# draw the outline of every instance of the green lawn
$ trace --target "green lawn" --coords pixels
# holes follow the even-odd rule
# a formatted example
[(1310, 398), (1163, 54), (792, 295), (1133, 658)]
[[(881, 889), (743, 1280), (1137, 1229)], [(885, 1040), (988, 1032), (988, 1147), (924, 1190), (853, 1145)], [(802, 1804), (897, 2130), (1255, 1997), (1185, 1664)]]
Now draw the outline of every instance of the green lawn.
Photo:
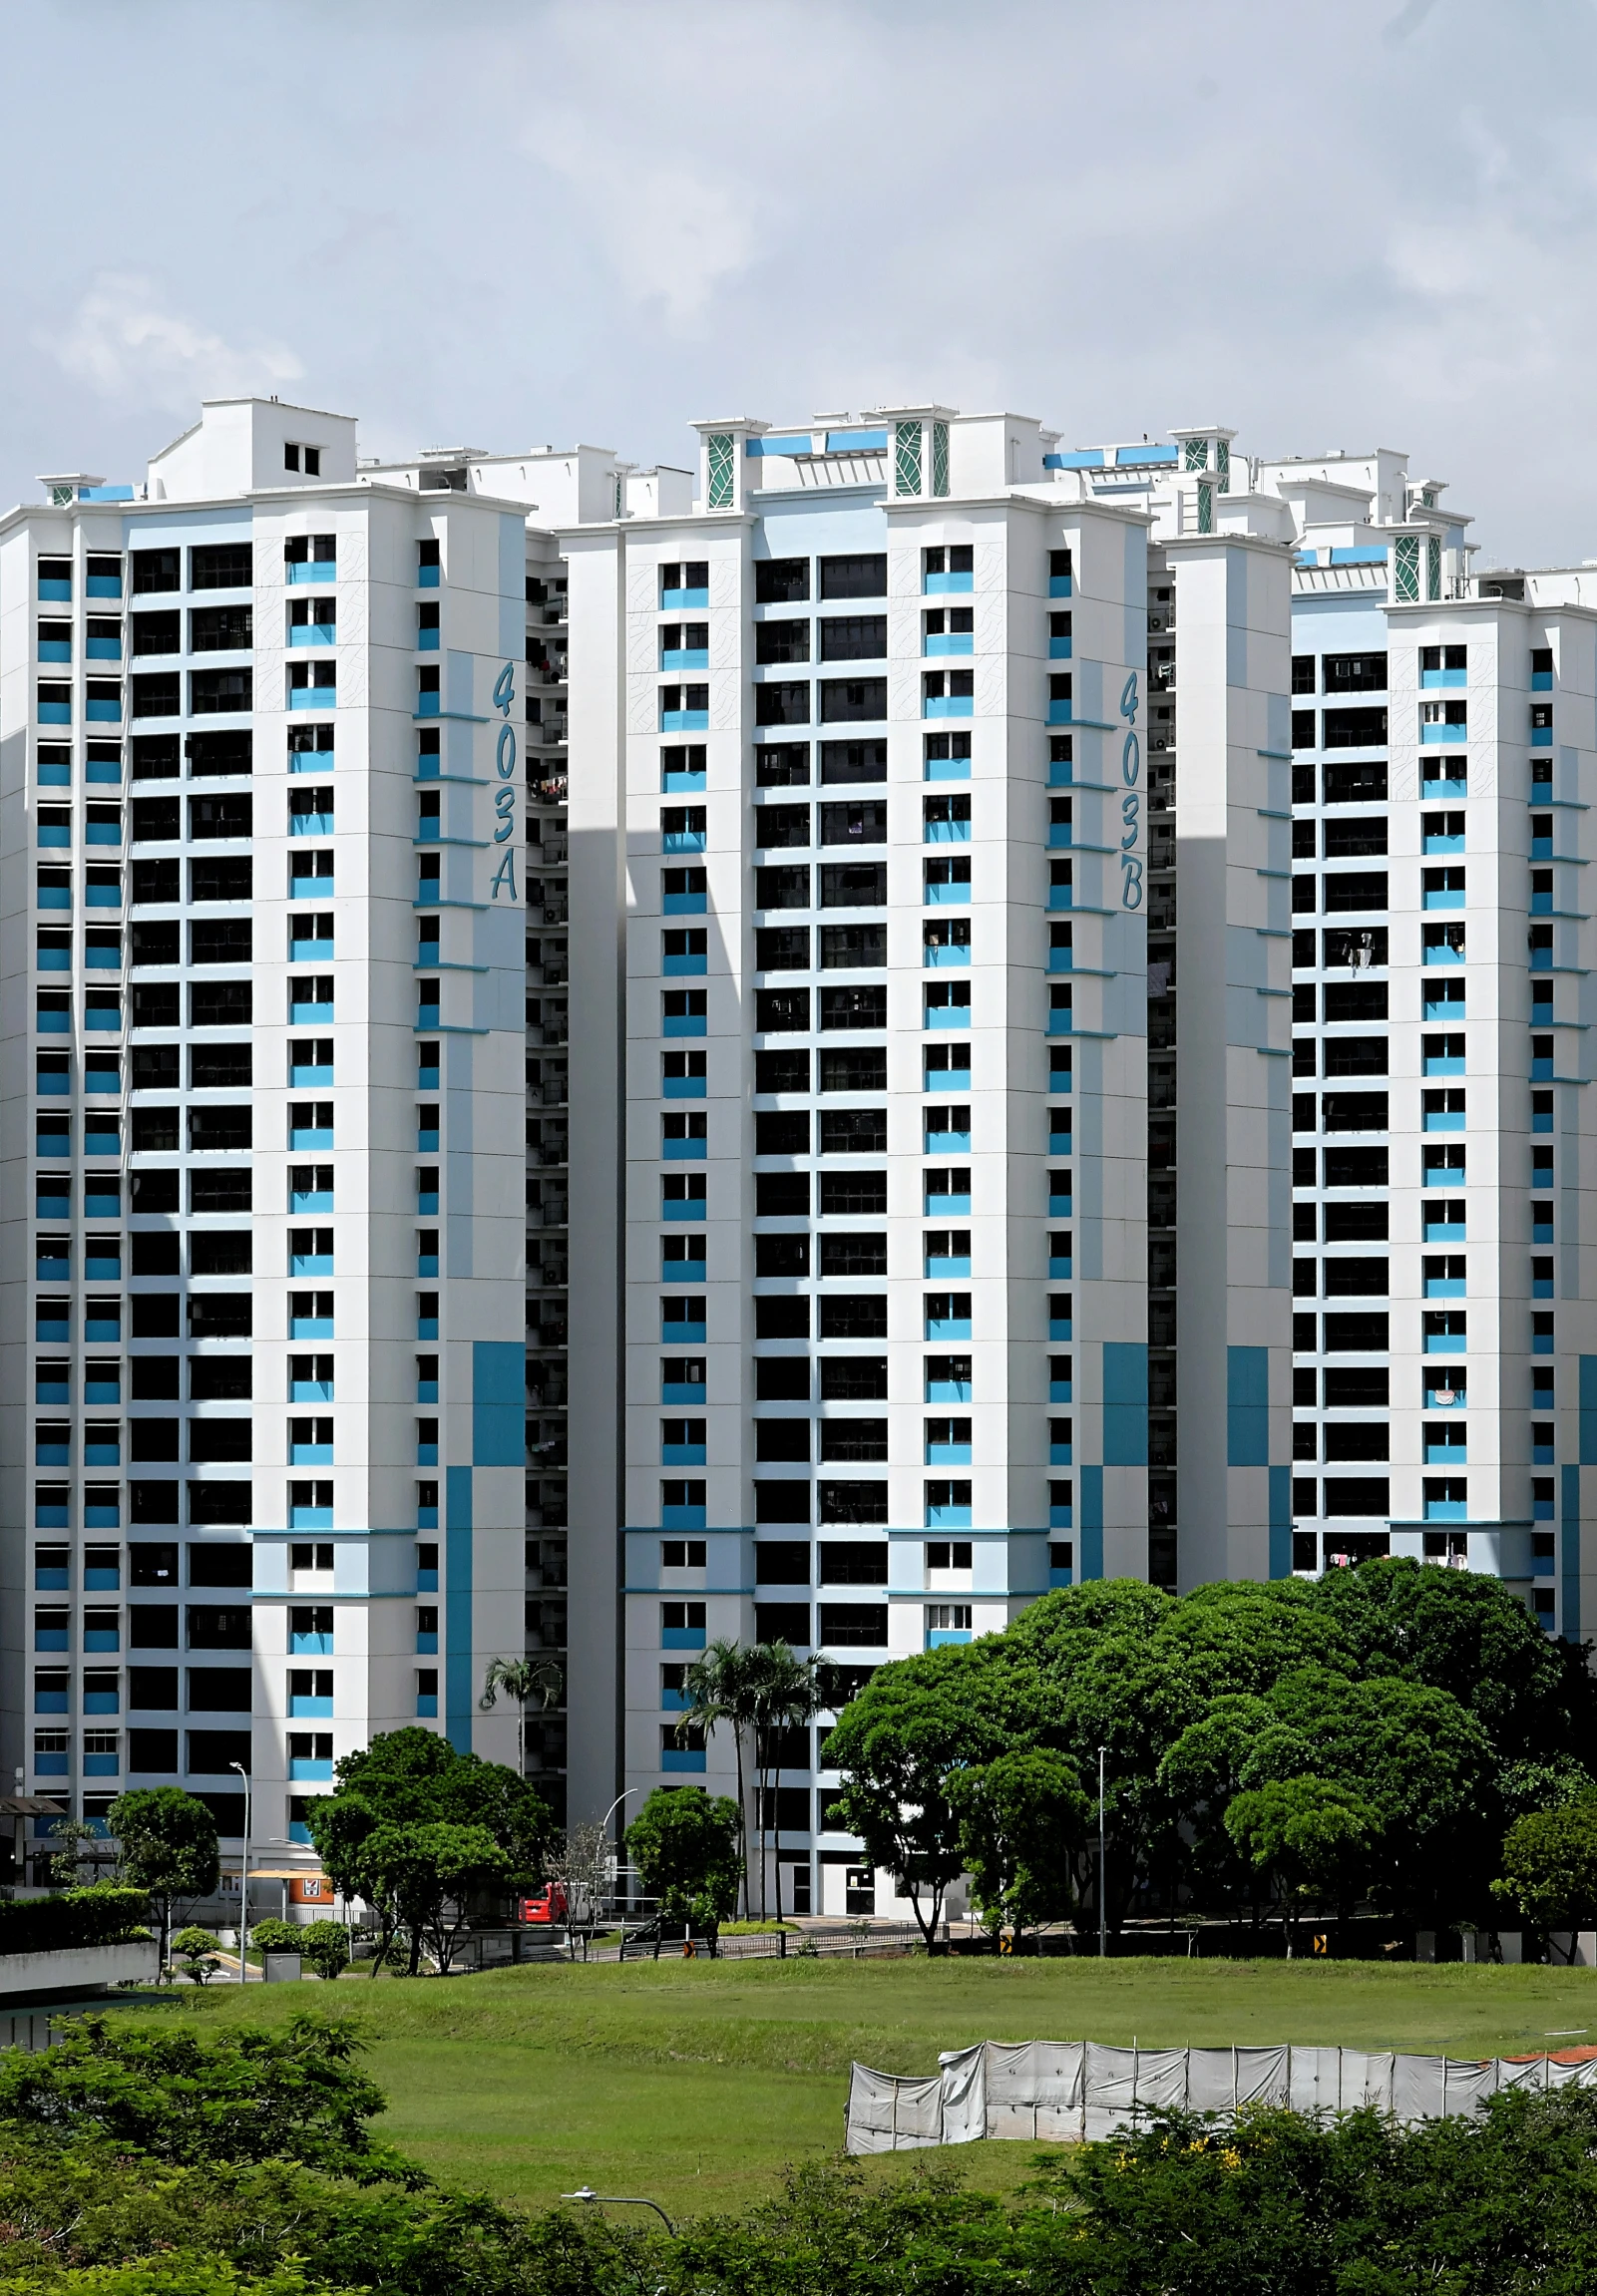
[[(384, 2132), (438, 2175), (539, 2206), (585, 2182), (604, 2192), (645, 2193), (685, 2213), (744, 2206), (771, 2190), (785, 2164), (839, 2147), (850, 2059), (895, 2072), (931, 2072), (939, 2053), (980, 2039), (1082, 2038), (1119, 2045), (1339, 2044), (1477, 2057), (1567, 2046), (1567, 2035), (1597, 2042), (1597, 1973), (1565, 1970), (1178, 1960), (1005, 1962), (916, 1961), (546, 1966), (443, 1981), (343, 1980), (334, 1996), (315, 1982), (249, 1992), (218, 1986), (139, 2015), (191, 2014), (207, 2023), (278, 2020), (303, 2007), (358, 2014), (371, 2041), (370, 2068), (392, 2099)], [(975, 2182), (1004, 2190), (1030, 2171), (1028, 2145), (962, 2146), (958, 2158)]]

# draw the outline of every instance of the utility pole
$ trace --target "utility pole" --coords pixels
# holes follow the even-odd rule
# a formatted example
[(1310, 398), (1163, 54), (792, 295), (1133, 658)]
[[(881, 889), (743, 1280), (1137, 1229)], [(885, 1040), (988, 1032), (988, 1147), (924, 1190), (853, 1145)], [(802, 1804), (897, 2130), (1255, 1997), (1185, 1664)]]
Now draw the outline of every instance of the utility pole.
[(244, 1810), (243, 1849), (240, 1879), (240, 1919), (238, 1937), (239, 1981), (241, 1985), (247, 1982), (248, 1902), (248, 1887), (250, 1852), (250, 1777), (241, 1764), (234, 1762), (227, 1765), (239, 1774), (243, 1788)]
[(1098, 1817), (1099, 1873), (1099, 1958), (1106, 1958), (1106, 1852), (1104, 1803), (1105, 1781), (1105, 1749), (1101, 1744), (1098, 1748)]

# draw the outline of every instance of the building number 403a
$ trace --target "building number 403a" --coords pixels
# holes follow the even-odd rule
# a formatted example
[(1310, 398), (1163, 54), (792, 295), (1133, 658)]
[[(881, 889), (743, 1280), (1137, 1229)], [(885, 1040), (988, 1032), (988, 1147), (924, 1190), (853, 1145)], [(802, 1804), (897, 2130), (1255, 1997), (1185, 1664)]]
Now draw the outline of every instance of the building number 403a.
[(1129, 672), (1120, 695), (1119, 712), (1126, 725), (1121, 762), (1123, 789), (1121, 805), (1123, 832), (1120, 842), (1120, 863), (1122, 871), (1122, 907), (1127, 910), (1137, 910), (1143, 901), (1142, 862), (1136, 851), (1140, 836), (1140, 795), (1136, 786), (1140, 777), (1140, 741), (1135, 725), (1138, 708), (1138, 672)]
[[(507, 661), (497, 678), (493, 694), (494, 703), (504, 719), (497, 738), (496, 769), (500, 781), (495, 793), (495, 813), (498, 818), (492, 842), (505, 845), (514, 838), (516, 799), (514, 780), (517, 758), (517, 740), (510, 716), (515, 696), (515, 664)], [(512, 903), (519, 901), (515, 872), (515, 852), (512, 844), (503, 856), (491, 882), (491, 898), (497, 901), (503, 892)]]

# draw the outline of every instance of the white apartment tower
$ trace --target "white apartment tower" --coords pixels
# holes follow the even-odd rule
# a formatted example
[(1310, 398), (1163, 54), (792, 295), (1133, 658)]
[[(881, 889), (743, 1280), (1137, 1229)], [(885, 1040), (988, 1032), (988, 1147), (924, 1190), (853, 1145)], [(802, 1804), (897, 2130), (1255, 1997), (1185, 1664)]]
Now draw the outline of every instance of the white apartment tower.
[(529, 784), (527, 624), (526, 518), (517, 505), (357, 468), (352, 421), (256, 399), (212, 404), (134, 489), (72, 474), (0, 522), (0, 1412), (7, 1761), (93, 1823), (124, 1785), (182, 1782), (211, 1801), (225, 1838), (241, 1835), (247, 1772), (256, 1846), (305, 1841), (301, 1798), (374, 1731), (420, 1721), (498, 1755), (515, 1747), (513, 1712), (477, 1713), (486, 1660), (524, 1648), (524, 953)]
[[(1279, 503), (1225, 498), (1227, 432), (1184, 433), (1156, 500), (1107, 482), (1031, 420), (923, 406), (824, 416), (786, 431), (741, 418), (702, 423), (695, 505), (566, 530), (572, 640), (572, 1123), (571, 1523), (574, 1807), (691, 1775), (729, 1784), (730, 1753), (679, 1736), (683, 1669), (712, 1638), (779, 1639), (823, 1657), (839, 1703), (880, 1662), (998, 1628), (1049, 1587), (1151, 1571), (1160, 1581), (1289, 1570), (1288, 523)], [(774, 1807), (784, 1903), (835, 1912), (877, 1903), (876, 1882), (825, 1816), (832, 1789), (808, 1745), (786, 1749)], [(1190, 1115), (1173, 1096), (1173, 1002), (1191, 1017)], [(1191, 1425), (1173, 1351), (1182, 1329), (1194, 1335)], [(1182, 658), (1179, 781), (1167, 635)]]

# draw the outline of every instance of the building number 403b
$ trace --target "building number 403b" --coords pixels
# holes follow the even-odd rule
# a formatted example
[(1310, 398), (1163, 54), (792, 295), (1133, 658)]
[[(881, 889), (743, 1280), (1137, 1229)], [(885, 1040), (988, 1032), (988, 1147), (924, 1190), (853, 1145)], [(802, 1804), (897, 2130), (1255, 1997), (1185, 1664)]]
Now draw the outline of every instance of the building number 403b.
[(1140, 834), (1140, 796), (1136, 788), (1140, 775), (1140, 739), (1134, 725), (1138, 708), (1138, 673), (1133, 670), (1127, 675), (1120, 698), (1119, 713), (1127, 725), (1122, 751), (1121, 767), (1124, 790), (1121, 801), (1123, 832), (1119, 847), (1122, 873), (1122, 906), (1127, 910), (1137, 910), (1142, 904), (1142, 862), (1136, 852)]

